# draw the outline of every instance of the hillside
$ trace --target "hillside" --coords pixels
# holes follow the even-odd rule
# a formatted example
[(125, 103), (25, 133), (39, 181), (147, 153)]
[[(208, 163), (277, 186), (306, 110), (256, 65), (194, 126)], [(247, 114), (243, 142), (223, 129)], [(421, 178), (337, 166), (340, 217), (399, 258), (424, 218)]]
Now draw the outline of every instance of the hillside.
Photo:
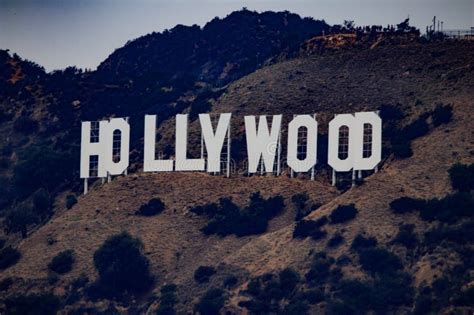
[[(6, 136), (0, 144), (9, 164), (2, 169), (3, 191), (12, 192), (3, 202), (4, 225), (17, 205), (34, 202), (38, 187), (48, 190), (54, 198), (53, 208), (41, 221), (28, 224), (26, 238), (6, 228), (4, 247), (12, 246), (22, 254), (18, 261), (0, 270), (0, 297), (4, 313), (21, 314), (29, 305), (61, 309), (62, 314), (165, 314), (190, 314), (306, 314), (430, 314), (470, 314), (473, 310), (472, 186), (472, 166), (461, 170), (461, 188), (449, 174), (454, 164), (474, 164), (474, 91), (474, 42), (429, 42), (417, 37), (382, 37), (366, 42), (349, 35), (348, 43), (323, 51), (316, 47), (319, 23), (283, 13), (259, 16), (245, 11), (210, 23), (203, 29), (179, 26), (163, 34), (151, 34), (130, 43), (113, 54), (94, 73), (70, 72), (55, 78), (29, 63), (3, 55), (8, 65), (0, 78), (9, 89), (0, 100), (6, 115), (0, 127)], [(320, 126), (320, 161), (315, 182), (301, 176), (294, 178), (234, 174), (231, 178), (200, 173), (141, 174), (141, 155), (133, 153), (130, 176), (117, 177), (109, 184), (94, 183), (88, 195), (80, 195), (81, 186), (76, 174), (41, 173), (52, 180), (41, 180), (36, 186), (18, 175), (18, 165), (23, 165), (22, 150), (43, 143), (54, 149), (38, 156), (54, 157), (50, 163), (75, 168), (77, 155), (78, 122), (88, 117), (100, 118), (102, 114), (132, 115), (134, 128), (141, 132), (139, 120), (144, 112), (162, 114), (158, 146), (173, 151), (175, 113), (196, 111), (233, 112), (233, 156), (241, 168), (244, 158), (243, 115), (283, 114), (286, 122), (294, 114), (317, 113)], [(354, 187), (345, 186), (342, 173), (339, 187), (332, 187), (324, 156), (328, 122), (334, 114), (379, 109), (384, 118), (383, 163), (378, 173), (365, 172), (365, 179)], [(113, 235), (126, 231), (143, 242), (141, 252), (149, 261), (154, 283), (139, 294), (130, 290), (111, 298), (94, 294), (94, 281), (100, 278), (94, 253)], [(187, 86), (165, 101), (149, 87), (168, 87), (169, 82), (181, 81), (182, 64), (164, 61), (171, 66), (164, 77), (154, 72), (163, 56), (171, 56), (177, 38), (189, 38), (188, 46), (177, 59), (190, 60), (193, 88)], [(269, 201), (281, 196), (285, 205), (265, 218), (264, 231), (244, 234), (234, 222), (249, 223), (245, 215), (261, 224), (262, 217), (251, 210), (279, 206)], [(249, 33), (264, 24), (265, 35), (235, 39), (243, 49), (232, 54), (234, 33), (226, 34), (223, 25), (233, 30), (237, 17), (249, 23)], [(74, 250), (72, 269), (63, 273), (53, 272), (49, 266), (54, 257), (67, 250)], [(13, 127), (23, 111), (40, 122), (30, 134)], [(165, 208), (149, 216), (137, 215), (137, 210), (159, 198)], [(56, 115), (57, 121), (69, 116), (75, 122), (65, 130), (50, 129), (48, 121)], [(338, 222), (333, 210), (353, 204), (355, 215)], [(230, 218), (231, 224), (220, 235), (209, 228), (210, 222)], [(195, 273), (202, 265), (215, 268), (203, 281)], [(197, 120), (190, 125), (191, 143), (198, 140)], [(77, 203), (66, 209), (66, 195), (77, 195)], [(392, 202), (403, 197), (411, 197), (398, 211)], [(224, 64), (238, 63), (236, 72), (226, 72)], [(175, 296), (164, 290), (168, 284), (176, 284)], [(194, 88), (198, 82), (212, 88), (204, 92)], [(281, 25), (297, 25), (282, 36)], [(115, 99), (124, 98), (121, 107), (108, 106)], [(29, 91), (33, 98), (20, 99), (18, 92)], [(231, 198), (231, 202), (219, 209), (220, 198)], [(285, 45), (294, 31), (302, 36)], [(439, 109), (452, 110), (452, 115), (436, 114)], [(255, 50), (263, 55), (248, 64)], [(48, 90), (61, 80), (64, 89)], [(34, 75), (21, 75), (31, 65)], [(54, 294), (42, 296), (41, 304), (32, 294)], [(193, 109), (196, 99), (207, 104)], [(141, 135), (135, 135), (134, 144), (139, 146)], [(236, 206), (241, 217), (231, 217)], [(298, 203), (303, 193), (309, 199)], [(29, 195), (16, 194), (24, 188)], [(193, 145), (191, 155), (200, 149)], [(221, 32), (229, 37), (222, 41)]]

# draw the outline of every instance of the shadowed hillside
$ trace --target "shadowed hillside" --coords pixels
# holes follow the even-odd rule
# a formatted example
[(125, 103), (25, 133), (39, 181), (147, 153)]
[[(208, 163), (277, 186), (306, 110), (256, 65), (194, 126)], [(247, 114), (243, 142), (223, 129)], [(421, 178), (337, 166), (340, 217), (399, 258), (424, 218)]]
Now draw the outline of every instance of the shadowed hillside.
[[(0, 100), (6, 117), (0, 126), (7, 136), (1, 144), (6, 165), (2, 170), (3, 190), (10, 194), (4, 201), (5, 243), (0, 253), (0, 296), (5, 313), (20, 314), (35, 308), (71, 314), (219, 314), (386, 314), (471, 313), (473, 309), (472, 187), (474, 152), (473, 124), (474, 44), (467, 42), (429, 42), (415, 36), (376, 37), (369, 41), (353, 36), (341, 36), (335, 48), (320, 49), (321, 37), (309, 39), (325, 25), (286, 13), (257, 14), (245, 11), (208, 23), (203, 29), (179, 26), (167, 33), (147, 35), (114, 52), (95, 73), (67, 72), (56, 75), (70, 78), (58, 92), (47, 92), (54, 76), (21, 59), (2, 55), (8, 65), (2, 69), (2, 83), (11, 90)], [(28, 182), (28, 156), (36, 156), (73, 169), (78, 132), (77, 125), (65, 132), (48, 130), (56, 106), (59, 121), (66, 93), (76, 122), (85, 117), (108, 113), (141, 115), (146, 112), (161, 115), (158, 146), (172, 150), (174, 139), (174, 113), (233, 112), (233, 158), (242, 165), (245, 158), (243, 115), (284, 114), (286, 122), (295, 114), (317, 114), (320, 127), (320, 164), (315, 182), (305, 178), (236, 175), (228, 179), (201, 173), (141, 174), (141, 155), (132, 152), (132, 174), (102, 185), (96, 181), (87, 195), (81, 196), (78, 178), (46, 173), (55, 181)], [(353, 187), (342, 185), (347, 174), (340, 174), (338, 187), (331, 187), (324, 155), (328, 121), (336, 114), (378, 109), (383, 119), (383, 162), (378, 172), (364, 172), (365, 178)], [(25, 215), (34, 212), (36, 221), (28, 221), (24, 230), (12, 224), (16, 212)], [(192, 76), (192, 83), (165, 101), (162, 96), (183, 82), (183, 72)], [(191, 143), (199, 138), (197, 120), (190, 125)], [(249, 36), (233, 33), (235, 25), (246, 25)], [(45, 142), (48, 149), (38, 152), (22, 151)], [(37, 122), (18, 121), (23, 110)], [(179, 49), (183, 63), (168, 60)], [(85, 95), (71, 94), (74, 86), (88, 91)], [(142, 133), (140, 122), (132, 119), (132, 128)], [(110, 105), (115, 98), (124, 100), (120, 108)], [(59, 139), (73, 139), (69, 145), (59, 146)], [(170, 68), (158, 73), (161, 60)], [(195, 86), (204, 86), (213, 85), (205, 93)], [(36, 76), (22, 74), (28, 66)], [(232, 45), (234, 39), (240, 43), (236, 51)], [(134, 140), (140, 148), (141, 133)], [(145, 280), (136, 285), (133, 277)], [(194, 146), (191, 155), (200, 149)]]

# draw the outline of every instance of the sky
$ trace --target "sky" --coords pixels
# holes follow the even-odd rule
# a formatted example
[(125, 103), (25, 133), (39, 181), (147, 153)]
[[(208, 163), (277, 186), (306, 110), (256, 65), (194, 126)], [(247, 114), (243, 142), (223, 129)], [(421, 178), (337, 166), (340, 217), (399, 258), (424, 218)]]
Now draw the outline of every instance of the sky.
[(152, 32), (159, 32), (173, 27), (178, 24), (191, 25), (196, 24), (202, 26), (216, 16), (222, 18), (234, 11), (245, 7), (250, 10), (261, 11), (281, 11), (286, 10), (317, 19), (323, 19), (330, 24), (340, 24), (345, 20), (354, 20), (357, 25), (377, 24), (382, 25), (399, 23), (409, 15), (411, 23), (423, 31), (435, 15), (443, 22), (444, 29), (468, 29), (474, 25), (474, 0), (285, 0), (258, 0), (250, 1), (228, 0), (90, 0), (0, 0), (0, 49), (6, 49), (41, 65), (48, 71), (74, 66), (81, 68), (94, 69), (116, 49), (122, 46), (128, 41)]

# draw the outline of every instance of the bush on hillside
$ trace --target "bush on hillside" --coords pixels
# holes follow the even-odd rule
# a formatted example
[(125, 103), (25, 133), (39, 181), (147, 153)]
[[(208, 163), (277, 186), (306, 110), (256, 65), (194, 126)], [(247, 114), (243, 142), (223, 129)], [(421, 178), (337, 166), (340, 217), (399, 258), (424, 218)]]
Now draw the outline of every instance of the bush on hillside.
[(199, 313), (203, 315), (219, 315), (221, 309), (224, 305), (226, 299), (224, 295), (224, 290), (213, 288), (208, 290), (200, 300), (198, 304), (195, 305), (194, 310)]
[(13, 126), (14, 130), (25, 134), (30, 134), (38, 130), (38, 122), (26, 116), (21, 116), (15, 120)]
[(401, 119), (405, 116), (403, 112), (399, 107), (392, 105), (385, 104), (380, 107), (380, 116), (383, 121), (397, 121)]
[(230, 275), (225, 278), (223, 283), (224, 287), (229, 288), (234, 287), (238, 282), (238, 278), (236, 276)]
[(291, 199), (296, 208), (302, 208), (306, 207), (307, 202), (309, 199), (308, 195), (305, 193), (300, 193), (293, 195)]
[(355, 218), (357, 214), (357, 210), (353, 204), (348, 204), (350, 205), (340, 205), (335, 209), (332, 212), (329, 217), (330, 219), (330, 223), (333, 224), (343, 223), (351, 220)]
[(109, 237), (94, 254), (94, 263), (99, 275), (98, 281), (94, 285), (90, 287), (89, 294), (92, 298), (103, 297), (122, 297), (126, 293), (133, 295), (142, 293), (149, 289), (153, 281), (153, 277), (150, 273), (149, 268), (149, 261), (142, 253), (143, 246), (140, 240), (131, 236), (127, 231), (122, 233)]
[(161, 287), (160, 292), (160, 305), (158, 309), (156, 314), (159, 315), (172, 315), (176, 314), (174, 307), (177, 302), (176, 289), (176, 285), (172, 284), (168, 284)]
[(438, 104), (432, 114), (433, 125), (436, 127), (442, 125), (440, 124), (445, 124), (451, 121), (452, 117), (452, 106), (448, 105), (443, 106), (442, 104)]
[(474, 189), (474, 164), (466, 165), (458, 163), (454, 165), (449, 169), (449, 174), (451, 182), (452, 188), (461, 191), (469, 191)]
[(165, 204), (158, 198), (153, 198), (145, 204), (140, 207), (135, 213), (136, 215), (147, 216), (151, 216), (156, 215), (160, 213), (164, 210), (165, 206)]
[(330, 238), (327, 244), (328, 247), (333, 248), (338, 246), (344, 242), (344, 237), (339, 233), (337, 233), (333, 235), (334, 236)]
[(291, 303), (295, 303), (298, 299), (297, 289), (300, 279), (299, 273), (290, 268), (285, 268), (276, 275), (270, 273), (257, 277), (251, 279), (248, 284), (245, 293), (251, 296), (251, 300), (239, 302), (239, 306), (244, 307), (248, 310), (250, 314), (275, 313), (281, 313), (279, 302), (285, 300)]
[(13, 279), (10, 277), (8, 277), (0, 281), (0, 292), (6, 291), (10, 288), (13, 283)]
[(56, 314), (60, 307), (60, 299), (52, 294), (48, 293), (43, 294), (18, 295), (9, 297), (5, 299), (5, 307), (7, 311), (6, 315), (7, 314), (50, 314)]
[(38, 222), (38, 218), (37, 216), (28, 205), (24, 204), (20, 204), (15, 208), (10, 210), (7, 214), (5, 218), (5, 222), (7, 230), (7, 232), (21, 232), (23, 238), (27, 238), (28, 226)]
[(72, 270), (72, 267), (74, 263), (75, 259), (73, 250), (67, 250), (59, 253), (54, 257), (48, 265), (48, 267), (50, 270), (60, 274), (63, 274), (68, 272)]
[(352, 242), (351, 247), (352, 250), (359, 251), (365, 249), (376, 247), (378, 242), (376, 238), (374, 237), (366, 237), (361, 234), (358, 234), (354, 239)]
[(74, 195), (71, 194), (66, 196), (66, 207), (68, 210), (72, 208), (77, 202), (77, 199), (75, 195)]
[(421, 137), (425, 135), (429, 132), (429, 126), (427, 122), (426, 123), (426, 119), (425, 115), (422, 115), (419, 117), (411, 123), (401, 130), (402, 137), (411, 141), (417, 138)]
[(370, 248), (359, 251), (359, 261), (361, 265), (362, 269), (372, 274), (393, 274), (397, 271), (403, 268), (400, 258), (391, 252), (385, 249), (381, 248)]
[(398, 158), (402, 159), (411, 157), (413, 154), (413, 152), (411, 148), (411, 142), (406, 140), (401, 139), (399, 140), (395, 140), (392, 144), (392, 151), (395, 157)]
[(297, 223), (294, 230), (293, 234), (293, 238), (303, 238), (310, 237), (317, 240), (322, 238), (328, 233), (320, 228), (325, 225), (328, 221), (326, 215), (316, 220), (302, 220)]
[(474, 209), (474, 198), (470, 193), (464, 192), (458, 192), (440, 199), (432, 199), (425, 202), (425, 206), (420, 211), (420, 216), (423, 220), (430, 221), (437, 220), (448, 223), (453, 223), (462, 218), (463, 217), (468, 217), (472, 216), (472, 209)]
[(282, 291), (283, 295), (283, 296), (288, 297), (295, 289), (300, 280), (300, 276), (296, 271), (291, 268), (286, 268), (281, 271), (280, 271), (278, 275), (279, 281), (279, 285)]
[(216, 273), (216, 271), (214, 267), (210, 266), (201, 266), (197, 268), (194, 273), (194, 278), (196, 282), (200, 283), (204, 283), (209, 281), (210, 277)]
[(378, 314), (384, 314), (403, 305), (410, 305), (413, 301), (414, 290), (412, 286), (412, 281), (409, 275), (404, 273), (397, 273), (396, 275), (390, 276), (384, 275), (374, 281), (348, 280), (342, 281), (339, 286), (338, 290), (335, 295), (336, 300), (329, 303), (330, 314), (340, 314), (340, 312), (347, 314), (364, 314), (372, 311)]
[(390, 207), (394, 213), (402, 214), (404, 213), (411, 212), (413, 211), (422, 209), (426, 203), (422, 200), (408, 197), (402, 197), (392, 201), (390, 204)]
[(390, 133), (391, 141), (391, 146), (393, 154), (397, 158), (406, 158), (411, 157), (413, 153), (411, 147), (411, 141), (419, 137), (426, 135), (429, 131), (429, 126), (426, 120), (428, 115), (426, 114), (420, 116), (415, 120), (411, 123), (400, 130), (395, 127), (393, 129)]
[(72, 170), (74, 169), (73, 164), (76, 161), (69, 154), (63, 153), (46, 146), (37, 145), (27, 148), (19, 153), (19, 160), (14, 169), (13, 180), (13, 190), (18, 198), (24, 198), (40, 188), (43, 188), (50, 192), (56, 191), (59, 186), (72, 178), (73, 174)]
[(456, 244), (461, 245), (469, 244), (474, 238), (474, 221), (469, 221), (456, 226), (442, 226), (436, 227), (426, 232), (424, 238), (424, 245), (430, 248), (434, 248), (443, 242), (447, 242)]
[(279, 196), (271, 197), (267, 199), (262, 198), (259, 191), (251, 195), (249, 204), (243, 210), (234, 204), (230, 198), (221, 198), (218, 205), (212, 204), (192, 208), (191, 211), (199, 215), (207, 215), (211, 220), (200, 230), (207, 235), (216, 234), (222, 236), (233, 234), (239, 237), (249, 235), (253, 235), (263, 233), (267, 230), (268, 222), (282, 211), (284, 207), (283, 197)]
[(3, 248), (0, 252), (0, 270), (3, 270), (17, 263), (21, 256), (20, 252), (10, 246), (9, 246), (5, 248)]
[(305, 274), (305, 278), (309, 285), (310, 286), (320, 286), (326, 283), (333, 275), (331, 268), (335, 261), (334, 258), (327, 256), (323, 251), (314, 255), (309, 271)]
[(308, 314), (309, 308), (307, 302), (303, 301), (291, 301), (291, 302), (284, 306), (284, 307), (279, 314), (292, 315), (301, 315)]
[(319, 204), (314, 205), (310, 208), (307, 203), (309, 199), (308, 195), (305, 193), (299, 193), (294, 195), (293, 195), (291, 199), (294, 205), (295, 205), (296, 211), (295, 221), (299, 221), (300, 220), (320, 206)]
[(50, 215), (51, 213), (51, 202), (52, 204), (51, 198), (46, 190), (42, 188), (38, 189), (33, 195), (33, 209), (34, 211), (39, 217), (44, 218)]
[(413, 249), (418, 243), (418, 238), (414, 231), (415, 226), (412, 224), (404, 224), (399, 227), (399, 231), (398, 233), (392, 241), (395, 244), (399, 244), (405, 246), (406, 248)]

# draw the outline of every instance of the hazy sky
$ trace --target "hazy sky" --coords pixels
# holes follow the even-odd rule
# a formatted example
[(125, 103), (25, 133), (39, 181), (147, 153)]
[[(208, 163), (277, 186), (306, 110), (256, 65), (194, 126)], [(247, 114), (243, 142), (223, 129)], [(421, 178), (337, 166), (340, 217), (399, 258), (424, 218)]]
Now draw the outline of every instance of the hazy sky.
[(285, 1), (271, 0), (240, 1), (236, 0), (181, 0), (175, 1), (163, 0), (0, 0), (0, 48), (10, 50), (45, 67), (48, 71), (74, 65), (83, 68), (94, 68), (116, 49), (124, 45), (127, 41), (154, 31), (161, 31), (179, 24), (189, 25), (196, 24), (202, 26), (215, 16), (224, 17), (231, 12), (246, 7), (250, 10), (263, 11), (270, 10), (279, 11), (286, 10), (303, 15), (326, 20), (329, 24), (342, 23), (344, 19), (355, 20), (357, 25), (380, 24), (395, 24), (410, 15), (412, 25), (419, 27), (423, 31), (434, 15), (444, 21), (444, 29), (467, 29), (474, 25), (474, 0), (289, 0)]

